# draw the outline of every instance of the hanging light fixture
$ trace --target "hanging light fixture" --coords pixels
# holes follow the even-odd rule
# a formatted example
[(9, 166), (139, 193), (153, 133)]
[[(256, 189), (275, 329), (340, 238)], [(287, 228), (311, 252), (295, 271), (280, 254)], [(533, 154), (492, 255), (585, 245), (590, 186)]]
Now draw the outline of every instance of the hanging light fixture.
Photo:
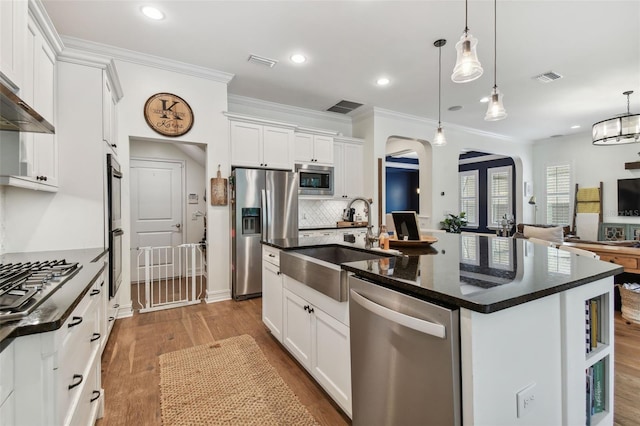
[(485, 118), (486, 121), (496, 121), (501, 120), (507, 117), (507, 114), (503, 104), (503, 95), (498, 91), (496, 80), (497, 82), (497, 0), (494, 0), (494, 84)]
[(476, 49), (478, 40), (469, 33), (467, 22), (468, 9), (467, 0), (465, 0), (465, 28), (463, 34), (460, 39), (456, 44), (457, 58), (451, 78), (455, 83), (465, 83), (478, 79), (483, 73), (483, 69), (478, 59)]
[(634, 91), (626, 91), (622, 94), (627, 96), (627, 111), (626, 115), (619, 116), (595, 123), (592, 128), (593, 145), (613, 145), (640, 142), (640, 114), (630, 114), (630, 104), (629, 97)]
[(433, 146), (441, 146), (446, 145), (446, 141), (441, 124), (441, 53), (441, 49), (446, 43), (446, 39), (439, 39), (434, 42), (434, 46), (439, 48), (439, 70), (438, 93), (438, 127), (435, 134), (433, 142)]

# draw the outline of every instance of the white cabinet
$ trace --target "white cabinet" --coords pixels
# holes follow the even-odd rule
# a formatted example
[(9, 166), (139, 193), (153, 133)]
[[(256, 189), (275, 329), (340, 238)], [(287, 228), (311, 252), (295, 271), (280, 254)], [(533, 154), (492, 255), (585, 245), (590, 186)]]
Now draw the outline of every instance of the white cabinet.
[[(58, 184), (58, 151), (56, 134), (16, 133), (2, 132), (1, 141), (0, 183), (34, 189), (56, 191)], [(26, 19), (25, 32), (21, 52), (24, 66), (19, 96), (49, 122), (55, 125), (56, 113), (56, 53), (44, 34), (45, 33), (30, 11)]]
[(257, 167), (275, 169), (293, 170), (293, 128), (281, 127), (242, 121), (230, 121), (231, 163), (235, 166)]
[(15, 424), (15, 407), (14, 384), (14, 345), (11, 343), (0, 352), (0, 425), (11, 425)]
[(350, 138), (334, 138), (334, 198), (344, 199), (348, 199), (363, 195), (364, 188), (363, 163), (363, 145), (362, 140)]
[(117, 140), (117, 123), (116, 108), (118, 101), (118, 97), (115, 90), (113, 88), (113, 84), (110, 80), (109, 75), (106, 71), (103, 71), (102, 81), (103, 85), (102, 96), (102, 112), (103, 116), (102, 129), (102, 139), (114, 153), (117, 153), (117, 149), (118, 145)]
[(314, 163), (328, 165), (333, 165), (333, 137), (308, 133), (297, 133), (295, 135), (295, 142), (294, 146), (295, 158), (296, 163)]
[(272, 334), (278, 341), (282, 342), (282, 327), (283, 305), (283, 278), (279, 269), (279, 250), (263, 245), (262, 278), (262, 319), (264, 324), (268, 327)]
[(351, 393), (350, 336), (348, 324), (348, 302), (338, 302), (285, 275), (284, 280), (283, 344), (289, 351), (310, 373), (314, 378), (350, 417), (352, 406)]
[(6, 82), (18, 89), (22, 85), (24, 37), (24, 32), (26, 27), (27, 7), (27, 2), (23, 0), (4, 0), (0, 2), (0, 77)]
[(101, 312), (99, 307), (102, 302), (102, 273), (88, 290), (59, 329), (53, 331), (19, 337), (14, 340), (15, 350), (15, 424), (25, 425), (54, 424), (93, 424), (101, 411), (102, 399), (100, 377), (100, 358), (101, 336), (100, 332)]

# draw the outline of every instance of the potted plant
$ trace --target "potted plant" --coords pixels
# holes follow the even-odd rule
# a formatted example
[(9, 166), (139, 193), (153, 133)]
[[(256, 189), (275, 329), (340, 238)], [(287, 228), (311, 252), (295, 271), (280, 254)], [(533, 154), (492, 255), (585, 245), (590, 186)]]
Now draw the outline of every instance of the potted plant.
[(462, 211), (459, 215), (455, 215), (450, 213), (441, 223), (443, 227), (447, 232), (454, 233), (461, 233), (461, 228), (467, 224), (466, 213)]

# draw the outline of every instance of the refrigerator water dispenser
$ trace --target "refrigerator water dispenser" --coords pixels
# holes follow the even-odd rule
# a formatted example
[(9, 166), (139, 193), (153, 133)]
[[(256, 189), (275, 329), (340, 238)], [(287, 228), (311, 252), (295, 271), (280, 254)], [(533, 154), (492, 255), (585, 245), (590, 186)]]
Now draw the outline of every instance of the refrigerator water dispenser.
[(260, 208), (242, 208), (242, 235), (251, 234), (261, 234)]

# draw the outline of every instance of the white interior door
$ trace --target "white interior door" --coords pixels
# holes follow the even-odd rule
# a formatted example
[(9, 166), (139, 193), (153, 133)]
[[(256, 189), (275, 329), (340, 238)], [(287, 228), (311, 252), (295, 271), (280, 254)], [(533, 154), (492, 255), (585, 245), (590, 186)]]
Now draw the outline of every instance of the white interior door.
[[(183, 243), (183, 172), (184, 168), (182, 162), (168, 161), (131, 160), (130, 170), (131, 182), (131, 248), (131, 273), (132, 281), (144, 280), (144, 254), (138, 259), (139, 252), (138, 247), (174, 247)], [(163, 278), (169, 274), (180, 273), (172, 270), (175, 262), (177, 268), (178, 260), (160, 250), (158, 255), (154, 250), (154, 257), (150, 263), (154, 268), (154, 278)]]

